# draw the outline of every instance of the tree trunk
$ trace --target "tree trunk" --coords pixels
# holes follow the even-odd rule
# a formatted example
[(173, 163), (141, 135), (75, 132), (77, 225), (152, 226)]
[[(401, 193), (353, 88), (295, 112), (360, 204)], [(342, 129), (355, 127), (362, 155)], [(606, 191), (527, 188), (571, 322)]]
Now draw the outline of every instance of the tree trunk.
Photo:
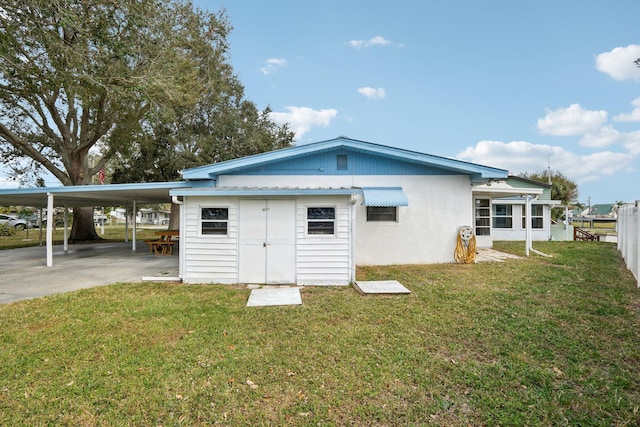
[(180, 227), (180, 205), (172, 203), (171, 206), (170, 218), (168, 228), (170, 230), (178, 230)]
[(75, 242), (103, 240), (98, 235), (95, 228), (93, 215), (94, 207), (77, 207), (73, 209), (73, 218), (72, 227), (69, 240)]

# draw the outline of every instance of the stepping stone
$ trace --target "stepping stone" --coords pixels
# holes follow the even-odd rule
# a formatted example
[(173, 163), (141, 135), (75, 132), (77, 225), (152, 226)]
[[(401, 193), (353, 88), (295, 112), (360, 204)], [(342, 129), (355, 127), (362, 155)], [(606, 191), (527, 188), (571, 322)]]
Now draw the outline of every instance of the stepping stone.
[(295, 287), (279, 287), (277, 288), (267, 288), (253, 289), (251, 292), (246, 305), (248, 307), (272, 306), (291, 305), (302, 305), (300, 289)]
[(395, 280), (388, 280), (386, 281), (359, 281), (355, 282), (355, 287), (360, 293), (365, 294), (409, 294), (411, 291)]

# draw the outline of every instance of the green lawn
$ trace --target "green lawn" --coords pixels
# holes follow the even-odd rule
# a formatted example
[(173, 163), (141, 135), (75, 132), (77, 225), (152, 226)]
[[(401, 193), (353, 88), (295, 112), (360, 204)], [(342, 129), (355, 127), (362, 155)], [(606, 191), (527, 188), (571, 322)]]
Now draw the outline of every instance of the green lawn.
[[(40, 244), (40, 229), (35, 228), (33, 229), (17, 231), (12, 236), (0, 236), (0, 250), (32, 246), (36, 246)], [(122, 224), (115, 226), (105, 226), (103, 235), (100, 227), (95, 227), (99, 237), (108, 241), (124, 241), (125, 228)], [(138, 228), (136, 231), (136, 240), (152, 239), (156, 237), (154, 234), (155, 229), (145, 228)], [(59, 227), (54, 230), (53, 235), (53, 245), (59, 245), (63, 244), (64, 238), (64, 233), (63, 229)], [(46, 245), (46, 229), (42, 229), (42, 242)], [(129, 227), (128, 232), (129, 240), (133, 235), (132, 227)]]
[[(302, 306), (245, 308), (249, 290), (234, 286), (148, 283), (115, 285), (0, 306), (0, 425), (140, 425), (311, 425), (572, 426), (630, 426), (640, 424), (640, 293), (613, 245), (599, 242), (535, 242), (534, 247), (553, 256), (494, 263), (359, 268), (359, 279), (396, 279), (413, 291), (409, 296), (362, 296), (349, 287), (304, 288)], [(496, 248), (522, 254), (523, 243), (505, 243)]]

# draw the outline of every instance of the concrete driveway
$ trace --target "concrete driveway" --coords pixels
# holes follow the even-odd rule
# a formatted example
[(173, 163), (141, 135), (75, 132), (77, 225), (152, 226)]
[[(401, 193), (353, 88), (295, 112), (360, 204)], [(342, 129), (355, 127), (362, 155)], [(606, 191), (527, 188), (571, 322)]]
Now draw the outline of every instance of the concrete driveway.
[(46, 247), (42, 246), (7, 250), (0, 250), (0, 303), (4, 303), (110, 284), (118, 282), (139, 282), (143, 277), (154, 276), (161, 278), (178, 277), (178, 250), (171, 256), (158, 256), (151, 254), (145, 242), (137, 242), (137, 251), (132, 251), (132, 243), (122, 243), (100, 243), (69, 245), (69, 251), (65, 254), (62, 246), (54, 246), (53, 267), (46, 267)]

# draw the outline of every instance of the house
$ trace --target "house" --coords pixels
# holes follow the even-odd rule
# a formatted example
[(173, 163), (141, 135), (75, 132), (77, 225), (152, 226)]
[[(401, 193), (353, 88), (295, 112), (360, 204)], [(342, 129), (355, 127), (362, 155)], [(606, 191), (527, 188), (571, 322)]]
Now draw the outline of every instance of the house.
[[(0, 204), (72, 208), (78, 206), (127, 206), (127, 212), (139, 212), (139, 206), (172, 202), (180, 206), (179, 279), (187, 283), (293, 283), (301, 285), (345, 285), (354, 281), (356, 265), (379, 265), (453, 262), (458, 238), (467, 226), (474, 231), (478, 247), (491, 247), (494, 240), (508, 238), (525, 240), (528, 249), (533, 235), (545, 236), (548, 218), (547, 186), (508, 176), (507, 170), (346, 138), (340, 138), (297, 146), (185, 170), (182, 181), (0, 190)], [(53, 266), (53, 245), (47, 238), (47, 266)], [(531, 212), (531, 221), (521, 221), (522, 212)], [(133, 224), (132, 250), (136, 250), (136, 228)], [(544, 206), (540, 217), (538, 205)]]
[[(181, 205), (180, 276), (184, 282), (253, 283), (296, 283), (302, 285), (347, 284), (355, 280), (355, 265), (376, 265), (453, 262), (459, 226), (474, 226), (480, 246), (492, 246), (492, 204), (494, 198), (526, 195), (530, 198), (542, 195), (545, 189), (508, 178), (506, 170), (341, 137), (336, 139), (313, 143), (185, 170), (182, 177), (187, 181), (201, 184), (196, 188), (181, 187), (170, 191), (174, 201)], [(510, 205), (519, 207), (521, 202), (513, 199)]]

